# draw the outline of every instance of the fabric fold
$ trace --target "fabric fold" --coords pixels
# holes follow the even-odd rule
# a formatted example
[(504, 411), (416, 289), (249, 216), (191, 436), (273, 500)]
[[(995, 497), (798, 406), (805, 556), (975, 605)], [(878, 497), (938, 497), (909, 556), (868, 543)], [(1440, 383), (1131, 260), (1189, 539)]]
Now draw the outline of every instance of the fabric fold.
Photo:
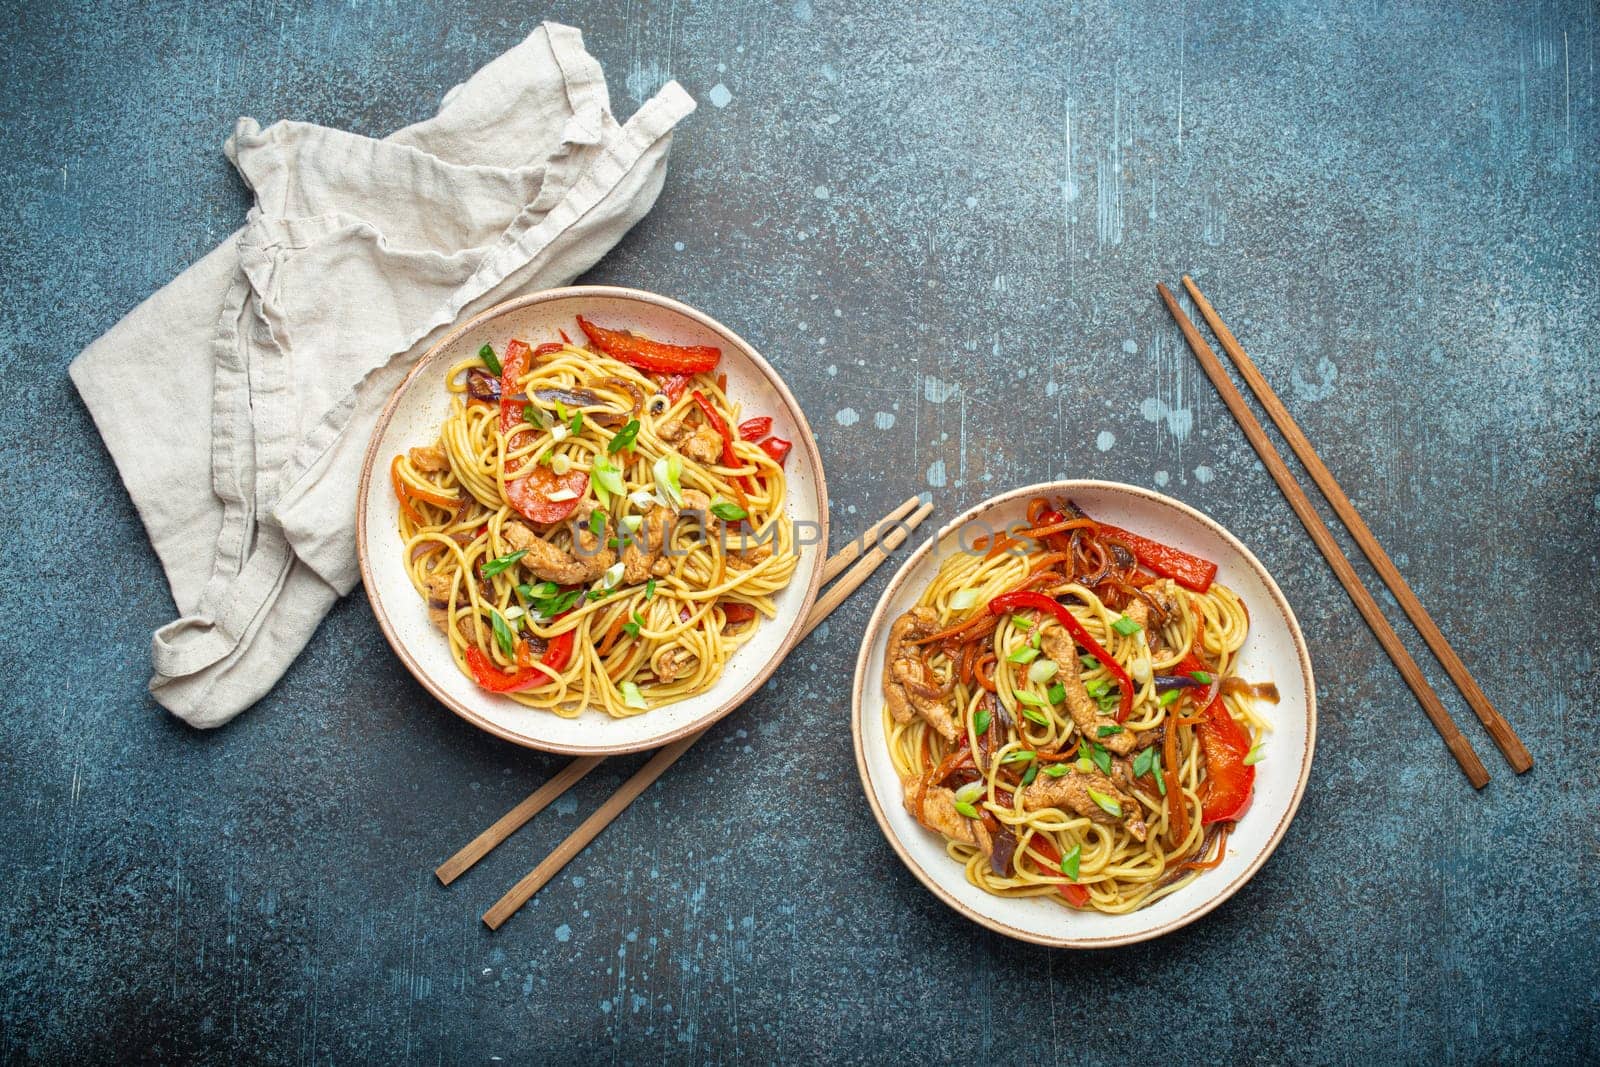
[(604, 76), (575, 29), (548, 23), (446, 94), (437, 115), (380, 140), (303, 123), (240, 120), (224, 148), (256, 198), (243, 229), (127, 316), (75, 360), (68, 370), (95, 419), (165, 568), (181, 617), (154, 634), (152, 694), (171, 711), (197, 726), (218, 726), (261, 697), (287, 668), (333, 602), (356, 586), (355, 495), (364, 448), (383, 403), (420, 356), (455, 322), (521, 292), (566, 284), (596, 262), (652, 205), (662, 186), (672, 129), (695, 105), (677, 83), (669, 83), (624, 125), (612, 117)]

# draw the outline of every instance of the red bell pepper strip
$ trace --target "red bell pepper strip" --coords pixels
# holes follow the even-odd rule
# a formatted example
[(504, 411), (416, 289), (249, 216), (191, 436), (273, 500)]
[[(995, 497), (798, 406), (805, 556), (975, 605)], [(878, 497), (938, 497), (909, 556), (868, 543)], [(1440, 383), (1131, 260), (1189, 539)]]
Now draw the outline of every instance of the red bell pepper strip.
[(1081, 645), (1117, 679), (1119, 686), (1119, 707), (1116, 722), (1124, 722), (1131, 712), (1134, 688), (1132, 680), (1119, 663), (1092, 638), (1067, 608), (1045, 594), (1031, 590), (1022, 590), (1000, 595), (989, 602), (989, 613), (997, 616), (1023, 609), (1032, 609), (1048, 613), (1057, 620), (1077, 644)]
[(545, 342), (533, 349), (533, 356), (536, 358), (556, 353), (561, 351), (567, 346), (557, 342)]
[(593, 345), (603, 354), (639, 369), (670, 374), (693, 374), (712, 371), (720, 359), (720, 349), (710, 346), (679, 346), (655, 341), (626, 332), (606, 329), (578, 316), (578, 324)]
[(772, 424), (771, 416), (758, 416), (745, 421), (739, 424), (738, 431), (741, 439), (751, 442), (757, 442), (770, 435)]
[[(1202, 824), (1236, 820), (1242, 816), (1252, 797), (1255, 768), (1244, 763), (1252, 745), (1248, 732), (1232, 718), (1219, 692), (1204, 708), (1202, 721), (1194, 727), (1205, 759), (1206, 778), (1201, 787)], [(1188, 670), (1187, 659), (1181, 669)]]
[(522, 408), (524, 403), (507, 399), (519, 391), (519, 378), (526, 373), (531, 361), (531, 351), (528, 345), (521, 340), (513, 339), (508, 344), (502, 360), (500, 425), (502, 432), (508, 432), (523, 421)]
[(1162, 577), (1170, 578), (1186, 588), (1198, 593), (1206, 593), (1219, 570), (1216, 563), (1114, 526), (1100, 523), (1100, 533), (1125, 543), (1134, 553), (1139, 563)]
[(575, 644), (575, 630), (569, 630), (550, 639), (540, 662), (555, 671), (563, 671), (570, 661)]
[(787, 457), (793, 445), (790, 441), (775, 437), (771, 437), (760, 443), (759, 447), (771, 457), (781, 468), (785, 465)]
[(659, 389), (668, 399), (671, 403), (676, 404), (687, 387), (693, 376), (688, 374), (674, 374), (659, 380)]
[(514, 692), (538, 686), (554, 679), (553, 675), (542, 666), (536, 664), (512, 674), (500, 671), (483, 652), (474, 647), (467, 650), (465, 655), (475, 682), (482, 688), (491, 692), (502, 693)]
[[(589, 477), (587, 471), (573, 470), (564, 476), (557, 476), (547, 467), (537, 464), (528, 475), (506, 483), (506, 496), (515, 509), (532, 522), (545, 524), (563, 521), (576, 510), (588, 485)], [(550, 496), (564, 489), (577, 494), (566, 500), (551, 500)]]
[[(1045, 861), (1041, 866), (1050, 874), (1060, 874), (1061, 856), (1049, 839), (1036, 834), (1030, 840), (1030, 850), (1038, 853), (1035, 863), (1041, 858)], [(1058, 890), (1072, 906), (1082, 908), (1088, 904), (1090, 897), (1087, 889), (1078, 883), (1069, 881), (1061, 881), (1056, 884)]]
[(757, 613), (753, 606), (740, 602), (726, 602), (721, 605), (727, 622), (733, 624), (741, 624), (754, 619)]

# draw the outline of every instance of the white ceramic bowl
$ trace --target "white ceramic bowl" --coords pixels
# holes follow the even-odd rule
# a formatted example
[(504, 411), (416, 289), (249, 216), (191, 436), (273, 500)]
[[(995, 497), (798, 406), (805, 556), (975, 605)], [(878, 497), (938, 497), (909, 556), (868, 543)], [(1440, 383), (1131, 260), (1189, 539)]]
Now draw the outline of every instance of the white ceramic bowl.
[[(551, 752), (604, 755), (654, 748), (703, 728), (734, 709), (762, 684), (798, 640), (820, 584), (827, 539), (826, 488), (814, 436), (795, 399), (771, 366), (741, 338), (708, 316), (668, 298), (622, 287), (582, 286), (545, 291), (500, 304), (451, 331), (420, 361), (384, 407), (367, 450), (359, 492), (357, 538), (362, 578), (375, 615), (391, 646), (411, 673), (449, 709), (490, 733), (529, 747)], [(817, 542), (805, 546), (791, 583), (777, 598), (777, 618), (763, 622), (754, 638), (735, 653), (715, 686), (700, 695), (629, 718), (617, 719), (591, 708), (570, 720), (482, 690), (456, 667), (445, 638), (428, 621), (426, 606), (407, 577), (397, 525), (398, 505), (386, 474), (391, 457), (407, 448), (433, 442), (450, 403), (443, 380), (447, 368), (490, 342), (500, 351), (513, 336), (533, 345), (557, 339), (558, 329), (581, 340), (575, 317), (580, 313), (608, 327), (631, 330), (667, 343), (719, 346), (730, 392), (747, 415), (771, 414), (774, 434), (794, 442), (786, 466), (789, 518), (813, 524)]]
[[(978, 505), (949, 523), (903, 564), (883, 594), (869, 622), (854, 676), (852, 724), (857, 764), (870, 806), (887, 839), (908, 867), (939, 898), (970, 919), (1007, 936), (1044, 945), (1075, 948), (1110, 947), (1160, 936), (1202, 917), (1240, 889), (1272, 854), (1297, 810), (1309, 773), (1315, 741), (1315, 686), (1301, 629), (1279, 588), (1256, 557), (1221, 526), (1190, 507), (1155, 492), (1122, 484), (1092, 481), (1065, 481), (1018, 488)], [(996, 530), (1024, 520), (1028, 501), (1037, 496), (1072, 499), (1094, 517), (1197, 554), (1219, 564), (1218, 580), (1240, 594), (1251, 615), (1250, 633), (1241, 651), (1240, 670), (1246, 678), (1276, 682), (1281, 702), (1261, 707), (1272, 727), (1257, 772), (1252, 803), (1228, 840), (1225, 861), (1181, 890), (1135, 912), (1119, 915), (1071, 909), (1047, 897), (1007, 898), (990, 894), (967, 882), (963, 867), (947, 857), (942, 837), (921, 827), (903, 807), (901, 784), (889, 757), (883, 722), (882, 676), (889, 625), (913, 606), (948, 554), (961, 551), (961, 529), (974, 522)]]

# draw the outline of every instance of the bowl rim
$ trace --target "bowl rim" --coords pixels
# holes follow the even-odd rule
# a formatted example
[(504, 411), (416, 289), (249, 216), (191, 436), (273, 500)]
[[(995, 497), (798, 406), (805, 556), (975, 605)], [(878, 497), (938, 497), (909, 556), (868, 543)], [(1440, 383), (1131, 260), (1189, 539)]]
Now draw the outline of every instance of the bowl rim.
[[(547, 289), (501, 302), (458, 324), (427, 350), (389, 396), (374, 425), (365, 450), (357, 492), (356, 540), (359, 569), (367, 600), (388, 644), (410, 673), (431, 694), (455, 714), (488, 733), (532, 750), (569, 755), (608, 756), (655, 749), (710, 727), (744, 703), (765, 682), (801, 640), (822, 581), (829, 537), (829, 502), (826, 479), (816, 439), (804, 411), (781, 376), (752, 345), (718, 320), (677, 300), (641, 289), (604, 285), (575, 285)], [(377, 593), (366, 546), (368, 518), (367, 502), (380, 444), (405, 393), (441, 351), (490, 320), (540, 303), (573, 299), (617, 299), (637, 302), (685, 316), (715, 333), (746, 357), (775, 389), (796, 427), (797, 446), (803, 447), (813, 470), (818, 502), (819, 539), (810, 576), (798, 611), (777, 650), (739, 691), (678, 728), (637, 743), (580, 746), (553, 742), (538, 742), (501, 727), (458, 700), (423, 670), (398, 636)]]
[[(1158, 492), (1125, 483), (1091, 479), (1068, 479), (1037, 483), (1009, 490), (972, 506), (941, 527), (903, 562), (881, 595), (866, 625), (853, 679), (851, 724), (857, 768), (865, 796), (882, 833), (903, 863), (933, 894), (964, 917), (1004, 936), (1048, 947), (1080, 949), (1108, 948), (1145, 941), (1170, 933), (1198, 920), (1228, 900), (1254, 876), (1275, 851), (1297, 813), (1307, 785), (1316, 743), (1316, 691), (1309, 653), (1300, 625), (1280, 587), (1257, 557), (1225, 527), (1193, 507)], [(1193, 907), (1161, 925), (1130, 933), (1093, 937), (1058, 937), (1022, 929), (971, 907), (942, 886), (937, 878), (912, 857), (891, 826), (877, 798), (867, 763), (863, 723), (867, 683), (866, 672), (874, 649), (885, 634), (885, 618), (892, 600), (933, 548), (965, 524), (1020, 497), (1059, 494), (1076, 490), (1105, 490), (1126, 493), (1177, 509), (1224, 538), (1259, 576), (1286, 623), (1295, 648), (1306, 693), (1306, 743), (1293, 795), (1267, 842), (1241, 873), (1213, 894), (1199, 898)]]

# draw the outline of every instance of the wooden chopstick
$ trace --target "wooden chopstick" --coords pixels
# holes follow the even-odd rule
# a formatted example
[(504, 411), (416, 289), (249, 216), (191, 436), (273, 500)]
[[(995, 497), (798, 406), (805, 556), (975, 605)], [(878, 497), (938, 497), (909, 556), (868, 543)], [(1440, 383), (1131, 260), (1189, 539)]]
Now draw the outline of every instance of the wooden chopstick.
[[(536, 867), (517, 883), (481, 917), (490, 929), (497, 929), (599, 834), (669, 767), (710, 730), (708, 726), (669, 745), (659, 751)], [(840, 605), (877, 567), (933, 510), (931, 502), (924, 504), (903, 521), (886, 518), (877, 529), (888, 531), (813, 607), (805, 623), (802, 635), (808, 634)]]
[(1200, 332), (1165, 285), (1158, 282), (1157, 291), (1180, 328), (1188, 344), (1228, 408), (1359, 611), (1407, 683), (1472, 785), (1480, 790), (1490, 779), (1489, 773), (1387, 621), (1294, 477)]
[(1192, 279), (1186, 274), (1181, 282), (1222, 347), (1344, 525), (1469, 704), (1515, 772), (1524, 773), (1534, 764), (1530, 753), (1505, 717), (1494, 707), (1337, 482), (1275, 392)]
[[(603, 756), (584, 756), (574, 760), (437, 868), (435, 874), (442, 884), (449, 885), (556, 799), (562, 795), (603, 761)], [(921, 496), (913, 496), (894, 509), (825, 562), (821, 579), (825, 583), (830, 582), (888, 530), (906, 518), (919, 504)]]

